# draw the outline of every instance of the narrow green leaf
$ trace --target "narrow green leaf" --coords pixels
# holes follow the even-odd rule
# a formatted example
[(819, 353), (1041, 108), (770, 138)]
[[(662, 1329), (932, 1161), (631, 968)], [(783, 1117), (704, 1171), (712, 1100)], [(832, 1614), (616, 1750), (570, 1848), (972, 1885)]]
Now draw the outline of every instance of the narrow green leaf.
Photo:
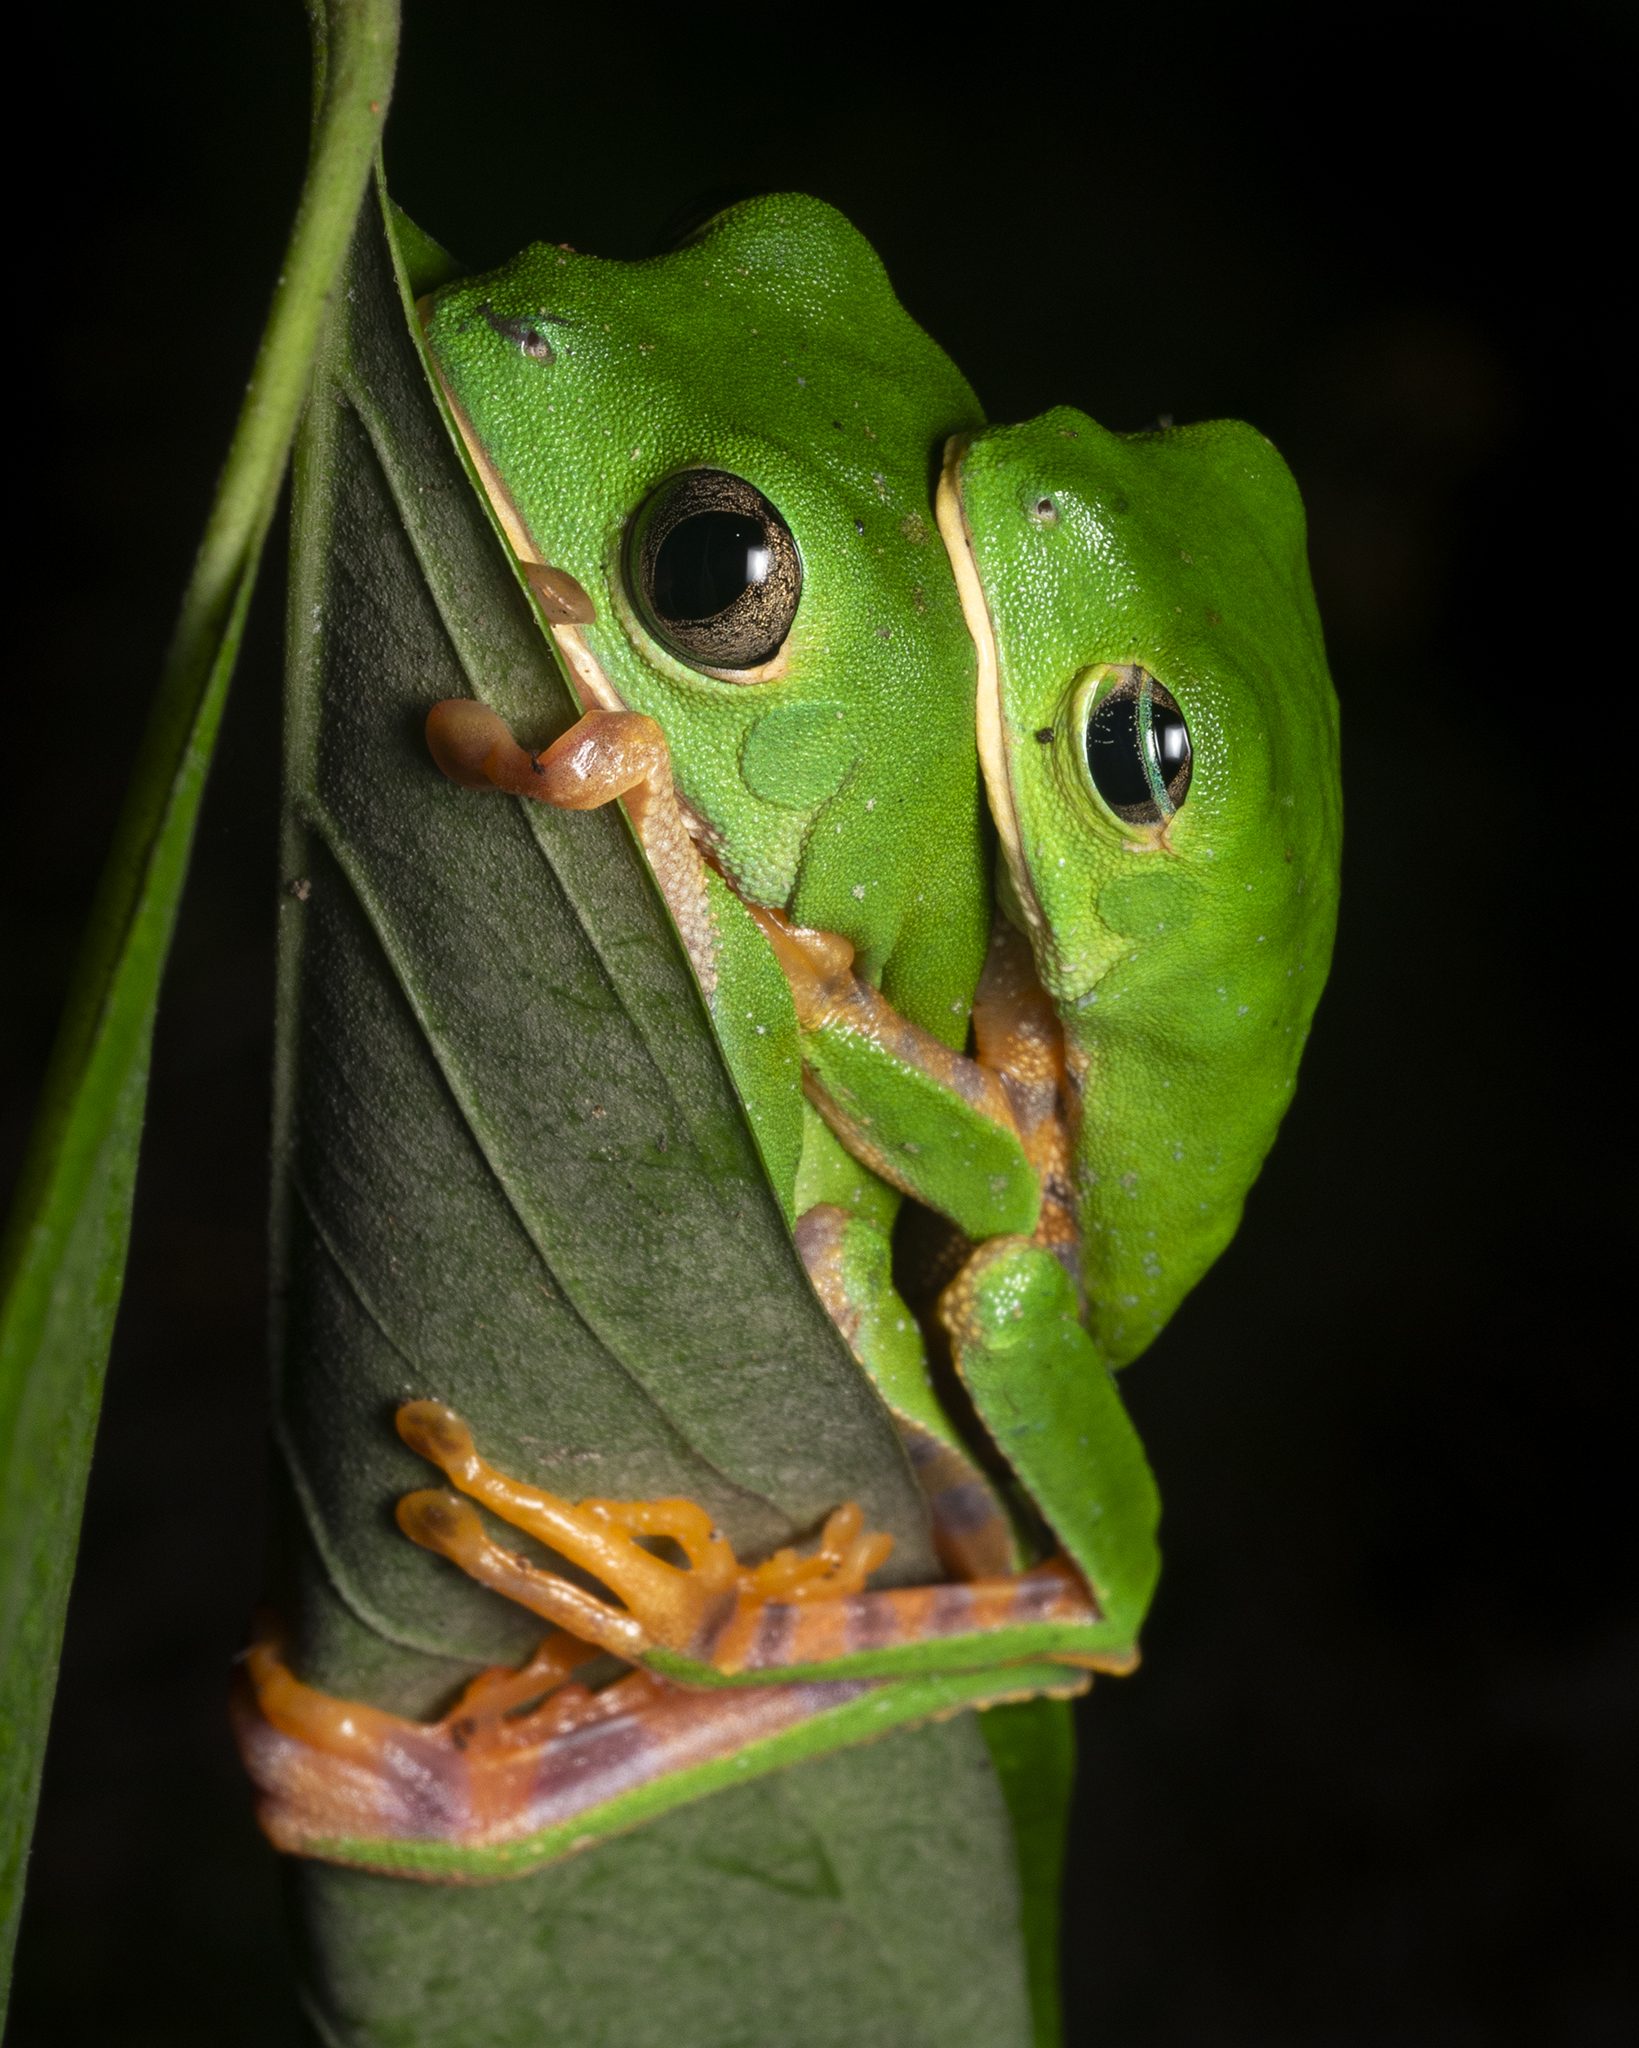
[(123, 1276), (155, 1006), (189, 858), (198, 806), (319, 328), (376, 149), (393, 79), (398, 27), (396, 0), (313, 0), (315, 115), (312, 153), (283, 269), (87, 928), (0, 1256), (0, 1884), (0, 1957), (8, 1974), (76, 1541), (106, 1359)]
[(1028, 2048), (1033, 2036), (1018, 1934), (1019, 1898), (1006, 1809), (974, 1715), (824, 1757), (703, 1801), (531, 1877), (493, 1886), (444, 1887), (314, 1865), (299, 1893), (305, 1952), (304, 2003), (326, 2048), (673, 2048)]
[(981, 1716), (981, 1728), (1002, 1785), (1012, 1823), (1017, 1852), (1035, 2048), (1060, 2048), (1061, 2030), (1059, 1975), (1060, 1896), (1068, 1837), (1069, 1807), (1075, 1776), (1075, 1735), (1072, 1711), (1067, 1700), (1040, 1698), (992, 1708)]

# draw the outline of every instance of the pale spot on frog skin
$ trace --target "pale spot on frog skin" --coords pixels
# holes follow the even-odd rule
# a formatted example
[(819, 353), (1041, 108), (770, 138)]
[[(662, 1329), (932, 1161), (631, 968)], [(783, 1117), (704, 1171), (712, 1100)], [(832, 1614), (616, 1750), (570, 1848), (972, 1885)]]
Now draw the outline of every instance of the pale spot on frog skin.
[(851, 893), (856, 900), (863, 901), (866, 893), (866, 887), (862, 884), (852, 886)]

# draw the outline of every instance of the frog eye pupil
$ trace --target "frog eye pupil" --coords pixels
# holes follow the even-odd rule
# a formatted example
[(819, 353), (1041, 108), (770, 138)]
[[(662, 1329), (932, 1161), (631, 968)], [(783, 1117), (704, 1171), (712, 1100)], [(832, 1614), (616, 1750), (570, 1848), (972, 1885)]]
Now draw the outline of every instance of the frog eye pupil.
[(726, 472), (693, 469), (662, 485), (639, 511), (627, 542), (627, 584), (650, 630), (668, 650), (693, 666), (736, 669), (760, 666), (777, 652), (790, 628), (801, 595), (802, 569), (794, 538), (775, 506), (751, 484)]
[(1091, 708), (1085, 727), (1084, 744), (1089, 774), (1101, 798), (1124, 823), (1148, 826), (1164, 825), (1186, 800), (1192, 773), (1192, 749), (1185, 717), (1173, 697), (1145, 670), (1135, 667), (1116, 672), (1119, 679)]
[(681, 622), (700, 622), (714, 617), (735, 603), (750, 584), (767, 582), (771, 557), (762, 524), (733, 512), (701, 512), (672, 527), (656, 551), (653, 574), (653, 604), (665, 619)]

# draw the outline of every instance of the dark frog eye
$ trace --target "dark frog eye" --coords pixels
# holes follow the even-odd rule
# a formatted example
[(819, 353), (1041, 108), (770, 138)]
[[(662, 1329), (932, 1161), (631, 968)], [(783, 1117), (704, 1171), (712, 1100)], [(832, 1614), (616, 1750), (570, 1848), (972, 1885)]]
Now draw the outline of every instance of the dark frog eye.
[(684, 472), (659, 487), (639, 511), (628, 538), (626, 571), (628, 588), (650, 630), (667, 649), (695, 667), (753, 669), (774, 657), (789, 631), (802, 591), (802, 565), (793, 536), (775, 506), (753, 485), (725, 471), (698, 469)]
[(1186, 721), (1174, 697), (1143, 668), (1135, 667), (1115, 671), (1118, 681), (1090, 706), (1084, 733), (1085, 756), (1092, 782), (1107, 806), (1125, 823), (1147, 826), (1164, 825), (1184, 803), (1192, 776), (1192, 750)]

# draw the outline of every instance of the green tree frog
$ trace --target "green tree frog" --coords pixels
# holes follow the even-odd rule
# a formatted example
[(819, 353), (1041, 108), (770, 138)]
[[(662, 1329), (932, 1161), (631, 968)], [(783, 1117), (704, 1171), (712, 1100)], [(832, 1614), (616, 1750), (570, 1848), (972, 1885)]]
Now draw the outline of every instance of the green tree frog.
[[(941, 1547), (956, 1566), (1003, 1570), (1012, 1551), (1001, 1515), (929, 1389), (920, 1332), (889, 1282), (889, 1237), (898, 1197), (874, 1173), (884, 1144), (901, 1168), (893, 1184), (953, 1213), (973, 1236), (1034, 1225), (1038, 1185), (1012, 1129), (954, 1088), (991, 914), (973, 719), (974, 650), (933, 513), (936, 455), (948, 433), (979, 424), (978, 405), (954, 365), (900, 308), (876, 254), (842, 217), (816, 200), (783, 194), (730, 208), (678, 252), (634, 265), (537, 245), (495, 273), (450, 285), (422, 304), (427, 347), (482, 485), (588, 714), (549, 749), (531, 752), (484, 706), (459, 700), (435, 707), (428, 739), (454, 778), (579, 808), (623, 795), (695, 964), (775, 1183), (817, 1281), (897, 1415), (933, 1506)], [(858, 1014), (802, 1032), (810, 1091), (855, 1138), (835, 1100), (867, 1098), (878, 1145), (861, 1167), (797, 1090), (799, 1023), (768, 942), (771, 920), (828, 935)]]
[(1227, 421), (1121, 437), (1068, 409), (952, 447), (938, 511), (980, 657), (977, 733), (1001, 848), (1000, 895), (1007, 916), (1026, 933), (1062, 1024), (1076, 1105), (1073, 1190), (1089, 1328), (1116, 1367), (1143, 1350), (1228, 1241), (1287, 1105), (1329, 962), (1336, 917), (1341, 828), (1337, 711), (1307, 570), (1302, 502), (1281, 456), (1253, 427)]

